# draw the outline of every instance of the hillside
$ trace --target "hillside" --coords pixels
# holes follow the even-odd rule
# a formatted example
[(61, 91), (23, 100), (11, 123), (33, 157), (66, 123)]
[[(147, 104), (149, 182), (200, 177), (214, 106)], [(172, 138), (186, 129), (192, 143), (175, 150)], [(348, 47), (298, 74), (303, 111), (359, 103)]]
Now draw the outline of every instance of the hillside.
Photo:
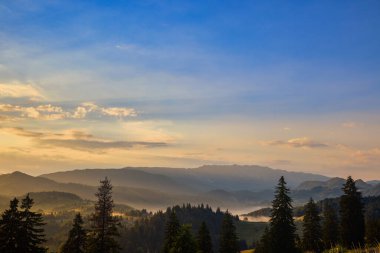
[(122, 169), (94, 169), (76, 170), (64, 172), (58, 172), (50, 174), (41, 175), (40, 178), (46, 178), (63, 183), (77, 183), (95, 186), (97, 186), (100, 179), (107, 177), (111, 180), (114, 186), (121, 186), (137, 188), (141, 188), (164, 191), (165, 192), (183, 192), (183, 193), (196, 191), (196, 189), (189, 185), (184, 185), (179, 183), (170, 177), (165, 175), (143, 171), (132, 168), (124, 168)]
[[(30, 196), (34, 201), (33, 209), (41, 211), (46, 214), (58, 214), (76, 212), (80, 212), (85, 215), (90, 214), (93, 210), (94, 205), (94, 201), (83, 199), (77, 195), (70, 193), (64, 192), (50, 191), (45, 192), (31, 192)], [(0, 195), (0, 212), (9, 207), (9, 203), (11, 199), (9, 196), (4, 196)], [(115, 211), (125, 213), (134, 209), (129, 206), (121, 204), (116, 204)], [(20, 200), (26, 195), (21, 195), (16, 197)]]
[[(30, 192), (48, 192), (53, 191), (70, 193), (75, 194), (84, 199), (95, 200), (95, 193), (98, 187), (74, 183), (59, 183), (49, 179), (41, 177), (35, 177), (19, 172), (15, 172), (8, 174), (0, 175), (0, 191), (4, 196), (13, 197), (21, 196)], [(176, 202), (182, 195), (175, 195), (165, 194), (161, 192), (151, 190), (142, 188), (122, 187), (115, 186), (113, 190), (115, 203), (125, 204), (133, 206), (135, 203), (137, 207), (149, 207), (166, 206), (172, 202)]]
[(82, 197), (87, 198), (93, 198), (94, 193), (96, 189), (95, 187), (90, 187), (85, 185), (68, 183), (67, 184), (59, 183), (49, 179), (40, 177), (34, 177), (21, 172), (16, 171), (12, 173), (0, 175), (0, 188), (2, 195), (11, 196), (19, 196), (31, 192), (54, 191), (67, 192), (77, 194)]
[[(306, 181), (300, 184), (300, 185), (293, 189), (291, 194), (294, 199), (298, 202), (303, 202), (307, 201), (311, 196), (316, 200), (321, 200), (327, 198), (334, 198), (339, 196), (343, 193), (342, 188), (343, 184), (345, 183), (345, 179), (336, 177), (330, 179), (326, 181)], [(360, 179), (355, 181), (358, 190), (362, 192), (363, 196), (376, 196), (380, 195), (380, 191), (378, 190), (380, 185), (372, 185)]]
[[(75, 194), (84, 199), (93, 200), (100, 179), (108, 177), (114, 186), (113, 191), (115, 203), (125, 204), (140, 209), (156, 210), (187, 202), (193, 204), (207, 203), (212, 206), (231, 210), (238, 213), (249, 208), (268, 205), (273, 198), (273, 187), (282, 173), (293, 185), (300, 180), (310, 179), (306, 181), (299, 182), (298, 186), (293, 186), (292, 196), (297, 204), (302, 204), (311, 197), (317, 200), (339, 196), (344, 179), (338, 178), (329, 179), (323, 176), (304, 173), (282, 171), (258, 166), (244, 166), (233, 165), (229, 166), (205, 166), (194, 169), (181, 169), (153, 167), (149, 168), (97, 169), (76, 170), (42, 175), (35, 177), (19, 172), (8, 174), (0, 175), (0, 192), (6, 196), (19, 196), (31, 192), (38, 192), (55, 191)], [(379, 191), (377, 187), (358, 180), (358, 186), (366, 193), (376, 195)]]
[[(164, 209), (168, 206), (188, 202), (193, 204), (204, 203), (209, 203), (214, 206), (219, 206), (223, 208), (230, 208), (239, 205), (245, 206), (250, 205), (255, 205), (264, 200), (261, 198), (257, 198), (257, 194), (252, 193), (249, 197), (242, 198), (238, 192), (231, 192), (231, 199), (226, 199), (224, 194), (216, 195), (212, 192), (199, 192), (189, 193), (178, 191), (170, 191), (166, 189), (167, 192), (140, 187), (140, 188), (120, 186), (114, 186), (113, 191), (113, 196), (116, 203), (124, 204), (141, 209), (146, 208), (155, 210), (160, 209)], [(42, 177), (35, 177), (19, 172), (16, 172), (8, 174), (0, 175), (0, 190), (3, 195), (9, 198), (25, 195), (30, 192), (50, 192), (55, 191), (75, 194), (84, 199), (94, 200), (97, 186), (79, 184), (77, 183), (60, 183), (53, 180)]]

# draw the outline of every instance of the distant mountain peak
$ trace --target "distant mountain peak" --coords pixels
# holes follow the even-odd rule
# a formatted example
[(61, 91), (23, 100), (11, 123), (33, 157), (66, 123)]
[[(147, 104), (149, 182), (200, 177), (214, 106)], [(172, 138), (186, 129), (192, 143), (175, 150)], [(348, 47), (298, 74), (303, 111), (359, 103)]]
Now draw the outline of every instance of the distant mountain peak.
[(15, 171), (11, 173), (8, 174), (15, 175), (29, 175), (20, 171)]
[(19, 171), (14, 171), (14, 172), (7, 174), (3, 174), (3, 176), (6, 176), (14, 178), (30, 178), (34, 176), (32, 176), (27, 174)]

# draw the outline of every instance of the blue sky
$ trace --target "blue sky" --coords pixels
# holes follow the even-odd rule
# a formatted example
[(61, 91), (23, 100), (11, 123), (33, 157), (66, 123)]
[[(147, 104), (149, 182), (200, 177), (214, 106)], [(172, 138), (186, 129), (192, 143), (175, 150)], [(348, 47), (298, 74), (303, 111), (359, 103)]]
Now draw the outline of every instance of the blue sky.
[[(3, 90), (0, 103), (14, 106), (3, 110), (4, 125), (10, 138), (9, 129), (21, 128), (25, 131), (62, 133), (80, 131), (99, 137), (99, 141), (151, 141), (165, 132), (165, 138), (158, 140), (168, 144), (167, 150), (151, 151), (141, 149), (127, 165), (137, 165), (194, 166), (205, 163), (261, 163), (276, 167), (284, 166), (273, 161), (289, 159), (286, 169), (303, 170), (307, 167), (316, 172), (327, 173), (333, 165), (341, 170), (340, 174), (355, 173), (356, 168), (366, 167), (370, 178), (380, 161), (372, 157), (351, 163), (352, 173), (343, 163), (318, 164), (316, 157), (322, 155), (311, 148), (319, 145), (305, 145), (306, 149), (295, 153), (290, 148), (270, 146), (274, 153), (272, 158), (264, 143), (286, 143), (292, 140), (304, 143), (319, 142), (348, 147), (336, 160), (354, 156), (359, 152), (377, 157), (380, 147), (378, 135), (380, 98), (380, 1), (54, 1), (0, 0), (0, 82)], [(52, 157), (41, 162), (41, 154), (14, 153), (13, 144), (3, 145), (3, 154), (35, 160), (42, 173), (50, 163), (59, 168), (90, 166), (85, 159), (74, 163)], [(231, 134), (228, 146), (233, 150), (217, 153), (224, 148), (208, 145), (220, 139), (226, 130), (221, 125), (238, 132), (254, 133), (250, 144), (244, 143), (246, 136)], [(64, 112), (47, 121), (29, 111), (40, 105), (53, 105), (61, 108)], [(115, 159), (105, 151), (98, 155), (100, 166), (122, 166), (124, 161), (110, 162)], [(124, 124), (137, 124), (148, 135), (130, 134), (120, 137)], [(218, 133), (214, 139), (199, 137), (204, 130), (214, 127)], [(41, 142), (28, 139), (19, 145), (43, 149)], [(340, 137), (329, 135), (338, 132), (342, 125), (354, 132)], [(281, 136), (278, 129), (294, 129), (291, 134)], [(78, 109), (82, 103), (91, 103), (98, 105), (94, 110), (89, 106)], [(68, 152), (86, 152), (67, 146), (61, 147)], [(311, 157), (301, 161), (297, 158), (305, 153)], [(159, 152), (160, 159), (152, 158), (153, 152)], [(142, 163), (150, 156), (152, 164)], [(138, 152), (132, 148), (122, 152)], [(4, 162), (15, 158), (5, 157)], [(81, 110), (92, 113), (80, 114)], [(69, 134), (68, 138), (78, 138)]]

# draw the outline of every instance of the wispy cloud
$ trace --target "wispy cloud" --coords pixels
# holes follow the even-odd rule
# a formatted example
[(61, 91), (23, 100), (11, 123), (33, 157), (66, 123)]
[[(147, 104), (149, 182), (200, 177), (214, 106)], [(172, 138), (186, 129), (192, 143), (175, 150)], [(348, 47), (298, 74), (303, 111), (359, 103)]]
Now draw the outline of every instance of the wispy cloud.
[(61, 147), (79, 150), (86, 151), (93, 151), (93, 150), (97, 151), (102, 150), (102, 151), (110, 149), (122, 149), (143, 148), (147, 148), (164, 147), (168, 144), (161, 142), (145, 142), (123, 141), (108, 141), (92, 140), (70, 139), (66, 140), (62, 139), (39, 139), (38, 142), (40, 145), (49, 146)]
[(329, 145), (325, 143), (319, 142), (312, 140), (307, 137), (303, 137), (301, 138), (295, 138), (287, 140), (274, 140), (266, 141), (262, 142), (262, 144), (272, 146), (281, 146), (295, 148), (324, 148), (329, 147)]
[(5, 114), (0, 116), (18, 118), (25, 118), (43, 120), (75, 119), (81, 119), (85, 118), (90, 115), (115, 117), (119, 118), (132, 117), (137, 116), (137, 112), (134, 108), (118, 107), (105, 107), (99, 106), (93, 103), (83, 103), (72, 110), (65, 109), (61, 106), (56, 106), (49, 104), (45, 104), (30, 106), (24, 106), (8, 104), (0, 104), (0, 113)]
[(49, 147), (60, 147), (84, 151), (91, 152), (95, 152), (104, 151), (112, 149), (121, 149), (144, 148), (166, 147), (169, 144), (162, 142), (134, 141), (117, 141), (100, 138), (86, 132), (78, 130), (73, 129), (62, 132), (53, 132), (33, 131), (27, 130), (23, 128), (17, 127), (11, 127), (9, 128), (0, 128), (0, 131), (18, 136), (32, 138), (35, 143), (40, 146)]
[(51, 106), (50, 104), (46, 105), (30, 106), (23, 106), (8, 104), (0, 104), (0, 112), (2, 113), (6, 113), (5, 117), (6, 116), (16, 118), (24, 118), (39, 119), (50, 120), (61, 119), (66, 117), (65, 113), (61, 107), (59, 107)]
[(44, 133), (40, 132), (29, 131), (24, 129), (25, 128), (17, 127), (2, 127), (4, 128), (0, 128), (1, 131), (4, 132), (15, 135), (19, 136), (26, 137), (38, 138), (46, 136)]
[(375, 163), (380, 164), (380, 148), (371, 148), (373, 149), (363, 150), (352, 150), (350, 156), (358, 163), (364, 164)]
[(348, 122), (344, 122), (342, 123), (342, 127), (347, 128), (355, 128), (359, 125), (355, 122), (350, 121)]
[(114, 107), (110, 107), (108, 108), (101, 108), (101, 112), (105, 115), (113, 116), (118, 117), (122, 117), (135, 116), (137, 115), (135, 110), (132, 108), (126, 108)]
[(29, 84), (24, 84), (14, 83), (12, 84), (0, 84), (0, 99), (1, 97), (10, 98), (28, 98), (32, 100), (42, 100), (44, 97), (40, 91), (35, 87)]

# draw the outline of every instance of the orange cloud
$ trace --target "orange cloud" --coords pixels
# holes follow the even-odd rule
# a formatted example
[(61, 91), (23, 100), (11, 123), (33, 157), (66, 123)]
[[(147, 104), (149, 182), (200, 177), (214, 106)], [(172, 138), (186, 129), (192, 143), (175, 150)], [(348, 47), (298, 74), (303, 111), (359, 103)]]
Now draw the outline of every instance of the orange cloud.
[(60, 147), (84, 151), (93, 152), (97, 152), (106, 150), (111, 149), (123, 149), (142, 148), (146, 148), (163, 147), (168, 145), (167, 143), (163, 142), (135, 141), (116, 141), (99, 138), (80, 130), (68, 130), (64, 132), (59, 133), (51, 132), (39, 132), (27, 130), (23, 128), (17, 127), (12, 127), (10, 128), (0, 128), (0, 131), (19, 136), (25, 137), (32, 138), (37, 145), (48, 147)]
[(5, 118), (6, 117), (17, 118), (19, 119), (26, 118), (42, 120), (48, 120), (71, 119), (82, 119), (87, 117), (89, 113), (107, 116), (120, 118), (137, 116), (136, 110), (134, 108), (118, 107), (102, 107), (98, 106), (93, 103), (82, 103), (81, 105), (70, 111), (64, 109), (60, 106), (54, 106), (50, 104), (45, 104), (34, 106), (23, 106), (8, 104), (0, 104), (0, 112), (7, 114), (5, 115), (0, 115)]
[(276, 140), (266, 141), (262, 142), (262, 144), (272, 146), (280, 146), (296, 148), (324, 148), (329, 147), (329, 145), (324, 143), (318, 142), (310, 139), (306, 137), (301, 137), (303, 138), (297, 138), (286, 140)]
[(0, 97), (21, 98), (29, 98), (32, 100), (42, 100), (44, 97), (37, 88), (31, 85), (27, 84), (21, 84), (15, 83), (17, 84), (0, 84)]

